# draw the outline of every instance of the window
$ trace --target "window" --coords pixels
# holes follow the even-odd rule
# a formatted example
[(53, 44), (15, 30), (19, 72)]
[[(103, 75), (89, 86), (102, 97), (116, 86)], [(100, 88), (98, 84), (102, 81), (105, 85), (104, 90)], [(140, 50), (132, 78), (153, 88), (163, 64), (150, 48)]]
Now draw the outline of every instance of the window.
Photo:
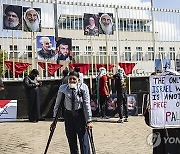
[(28, 51), (32, 51), (32, 47), (33, 46), (29, 45), (27, 46), (26, 47), (27, 52)]
[(72, 46), (72, 51), (79, 51), (79, 46)]
[(0, 44), (0, 51), (2, 49)]
[(142, 51), (142, 47), (136, 47), (136, 51)]
[(147, 55), (147, 60), (149, 60), (153, 61), (154, 59), (154, 52), (148, 52)]
[(164, 51), (164, 47), (159, 47), (159, 51)]
[[(14, 45), (14, 52), (15, 51), (17, 51), (17, 45)], [(13, 46), (11, 44), (10, 46), (10, 50), (13, 51)]]
[(86, 51), (92, 51), (91, 48), (91, 46), (86, 46)]
[(148, 47), (148, 51), (154, 51), (154, 48), (152, 47)]
[(131, 47), (125, 47), (125, 51), (131, 51)]
[(99, 51), (106, 51), (106, 47), (104, 46), (100, 46), (99, 49)]
[(171, 51), (175, 51), (175, 47), (170, 47), (169, 50)]
[(139, 61), (143, 61), (143, 52), (137, 52), (136, 57), (137, 55), (136, 60)]
[(175, 52), (170, 52), (170, 60), (175, 60)]
[(125, 61), (131, 61), (131, 52), (125, 52)]
[(112, 47), (112, 51), (117, 51), (117, 47), (113, 46), (115, 47)]

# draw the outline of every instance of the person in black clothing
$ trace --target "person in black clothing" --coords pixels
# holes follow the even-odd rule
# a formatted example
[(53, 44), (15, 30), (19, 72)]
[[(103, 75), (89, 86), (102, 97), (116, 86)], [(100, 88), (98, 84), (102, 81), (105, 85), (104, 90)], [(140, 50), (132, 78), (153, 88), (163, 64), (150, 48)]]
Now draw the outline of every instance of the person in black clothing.
[(116, 71), (118, 72), (113, 76), (115, 80), (115, 90), (117, 94), (117, 105), (119, 116), (120, 117), (118, 121), (116, 122), (120, 123), (123, 123), (123, 111), (125, 115), (125, 117), (124, 122), (128, 122), (128, 115), (127, 100), (127, 88), (126, 86), (127, 78), (123, 69), (124, 68), (120, 68)]
[(4, 90), (5, 92), (4, 88), (4, 85), (2, 79), (0, 77), (0, 99), (5, 99), (5, 95)]
[(36, 79), (37, 75), (39, 75), (39, 71), (37, 69), (33, 69), (28, 76), (25, 77), (23, 81), (25, 87), (25, 91), (28, 104), (28, 117), (30, 122), (37, 122), (42, 119), (40, 113), (40, 102), (41, 104), (40, 100), (39, 93), (39, 87), (43, 84)]

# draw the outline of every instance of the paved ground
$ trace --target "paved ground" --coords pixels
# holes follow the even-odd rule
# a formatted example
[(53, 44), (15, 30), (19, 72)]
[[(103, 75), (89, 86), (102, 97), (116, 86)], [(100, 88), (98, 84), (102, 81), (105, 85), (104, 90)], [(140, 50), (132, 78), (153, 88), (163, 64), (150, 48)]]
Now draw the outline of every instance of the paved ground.
[[(135, 116), (129, 118), (129, 122), (121, 124), (113, 122), (118, 119), (110, 119), (112, 122), (98, 122), (94, 122), (94, 127), (93, 131), (95, 144), (96, 148), (96, 153), (99, 154), (152, 154), (152, 146), (148, 145), (146, 140), (148, 135), (152, 132), (151, 128), (145, 124), (142, 116)], [(27, 122), (23, 120), (19, 120), (15, 122), (0, 122), (0, 154), (43, 154), (45, 148), (49, 133), (49, 127), (52, 121), (41, 121), (37, 123), (33, 123)], [(47, 154), (68, 154), (69, 152), (68, 146), (64, 131), (64, 123), (59, 121)], [(98, 121), (100, 119), (94, 119)]]

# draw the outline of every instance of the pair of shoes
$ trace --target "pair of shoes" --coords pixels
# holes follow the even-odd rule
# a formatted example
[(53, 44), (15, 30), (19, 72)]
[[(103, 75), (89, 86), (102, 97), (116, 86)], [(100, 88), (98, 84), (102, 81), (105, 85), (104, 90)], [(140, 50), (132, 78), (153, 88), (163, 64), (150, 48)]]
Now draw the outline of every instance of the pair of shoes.
[(120, 119), (116, 122), (119, 123), (123, 123), (123, 121), (124, 120)]
[(125, 117), (124, 122), (128, 122), (128, 119), (126, 118)]

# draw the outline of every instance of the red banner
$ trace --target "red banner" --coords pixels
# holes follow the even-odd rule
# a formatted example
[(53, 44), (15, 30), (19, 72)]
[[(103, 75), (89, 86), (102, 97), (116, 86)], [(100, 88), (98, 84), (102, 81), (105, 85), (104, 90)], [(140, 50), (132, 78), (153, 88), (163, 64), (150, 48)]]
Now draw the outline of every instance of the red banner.
[(137, 63), (119, 63), (119, 66), (124, 69), (124, 70), (126, 74), (126, 75), (131, 74), (133, 69), (136, 64)]
[[(27, 63), (17, 62), (15, 62), (15, 75), (19, 75), (22, 74), (26, 69), (27, 71), (28, 66), (32, 64)], [(5, 61), (5, 63), (8, 68), (12, 73), (13, 71), (13, 62), (9, 61)]]
[[(59, 64), (55, 64), (47, 63), (48, 69), (48, 71), (50, 75), (54, 75), (54, 74), (57, 70), (63, 66), (64, 65)], [(44, 62), (38, 62), (38, 64), (42, 69), (46, 69), (46, 66)]]
[[(103, 67), (106, 68), (106, 70), (108, 70), (108, 71), (111, 70), (115, 66), (111, 64), (108, 64), (108, 66), (107, 66), (107, 64), (93, 64), (94, 67), (96, 67), (99, 70), (100, 67)], [(107, 68), (107, 67), (109, 67)]]
[(80, 67), (80, 71), (81, 73), (86, 74), (89, 69), (90, 69), (91, 65), (91, 64), (75, 63), (77, 64), (69, 64), (69, 67), (72, 69), (74, 69), (74, 67)]

